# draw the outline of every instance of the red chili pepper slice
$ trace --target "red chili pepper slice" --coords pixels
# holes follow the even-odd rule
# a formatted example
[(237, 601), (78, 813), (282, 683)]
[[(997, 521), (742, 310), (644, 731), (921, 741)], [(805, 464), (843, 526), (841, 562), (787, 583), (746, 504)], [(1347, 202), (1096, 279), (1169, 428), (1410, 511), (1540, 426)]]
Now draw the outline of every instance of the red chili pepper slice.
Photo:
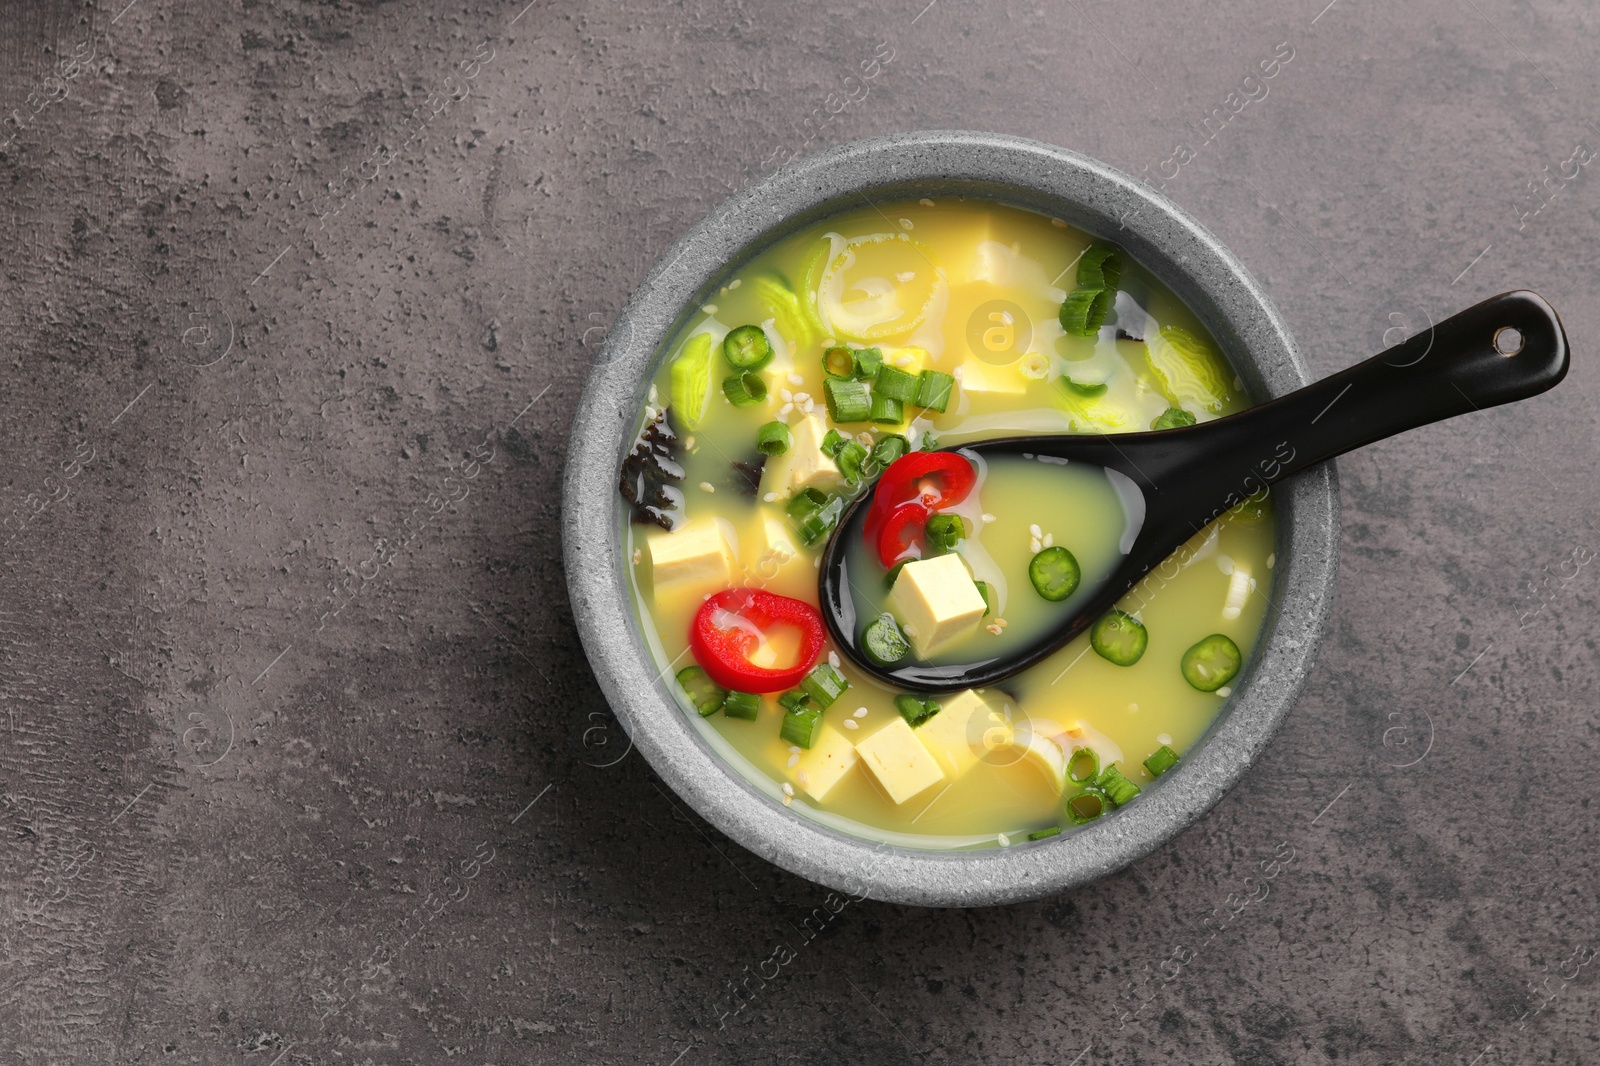
[(920, 557), (920, 549), (925, 528), (931, 512), (919, 500), (897, 506), (881, 524), (876, 541), (877, 552), (881, 563), (887, 570), (903, 560)]
[[(695, 660), (719, 686), (732, 690), (759, 693), (777, 692), (794, 687), (807, 675), (818, 659), (825, 643), (825, 630), (819, 610), (806, 602), (756, 589), (734, 588), (714, 594), (701, 605), (690, 625), (690, 646)], [(796, 664), (783, 668), (762, 667), (749, 660), (767, 631), (778, 626), (789, 626), (801, 631), (801, 648)]]
[(879, 549), (881, 555), (886, 522), (904, 504), (919, 503), (927, 514), (957, 505), (969, 495), (976, 483), (976, 473), (970, 461), (957, 454), (948, 452), (913, 452), (901, 457), (888, 467), (878, 481), (864, 528), (868, 545)]

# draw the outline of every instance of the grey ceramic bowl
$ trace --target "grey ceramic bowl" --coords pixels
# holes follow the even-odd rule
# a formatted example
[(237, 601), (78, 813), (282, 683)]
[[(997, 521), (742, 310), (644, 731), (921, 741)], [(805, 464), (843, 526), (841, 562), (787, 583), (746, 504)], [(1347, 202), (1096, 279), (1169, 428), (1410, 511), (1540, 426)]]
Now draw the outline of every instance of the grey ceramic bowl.
[(838, 210), (898, 197), (966, 196), (997, 200), (1042, 212), (1119, 243), (1197, 310), (1258, 400), (1292, 391), (1309, 381), (1292, 339), (1261, 289), (1216, 238), (1154, 190), (1089, 158), (1046, 144), (1006, 136), (967, 132), (924, 132), (851, 143), (795, 163), (722, 203), (662, 258), (615, 321), (584, 393), (573, 425), (564, 497), (565, 562), (577, 626), (598, 681), (633, 743), (665, 782), (704, 818), (742, 846), (785, 869), (822, 884), (885, 901), (927, 906), (972, 906), (1014, 902), (1056, 893), (1110, 874), (1172, 838), (1211, 808), (1258, 757), (1297, 697), (1325, 626), (1335, 577), (1339, 527), (1336, 485), (1330, 465), (1306, 472), (1277, 489), (1278, 539), (1273, 603), (1263, 637), (1218, 719), (1182, 762), (1131, 806), (1082, 829), (1033, 845), (960, 852), (928, 852), (870, 843), (821, 826), (757, 790), (708, 746), (673, 698), (640, 637), (625, 583), (617, 468), (629, 449), (650, 378), (676, 329), (754, 250)]

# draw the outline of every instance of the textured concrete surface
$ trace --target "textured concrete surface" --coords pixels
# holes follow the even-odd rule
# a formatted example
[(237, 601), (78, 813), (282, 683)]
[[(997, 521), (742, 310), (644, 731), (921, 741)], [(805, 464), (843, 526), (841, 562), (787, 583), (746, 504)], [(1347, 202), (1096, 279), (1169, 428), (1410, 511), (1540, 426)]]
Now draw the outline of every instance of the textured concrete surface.
[[(405, 1062), (1588, 1063), (1598, 1058), (1593, 764), (1596, 736), (1595, 334), (1600, 194), (1582, 161), (1599, 146), (1593, 12), (1578, 0), (1191, 4), (1173, 1), (878, 5), (303, 3), (12, 4), (0, 15), (3, 277), (0, 430), (0, 1047), (11, 1062), (400, 1063)], [(616, 734), (571, 633), (555, 534), (564, 435), (593, 344), (654, 257), (719, 198), (786, 156), (857, 136), (918, 127), (988, 128), (1053, 141), (1156, 178), (1257, 271), (1320, 372), (1347, 364), (1407, 328), (1505, 288), (1535, 287), (1566, 315), (1574, 373), (1549, 396), (1390, 440), (1341, 464), (1346, 524), (1335, 634), (1287, 727), (1243, 785), (1178, 841), (1107, 882), (1046, 902), (982, 911), (917, 911), (837, 899), (736, 849), (668, 798)], [(1294, 53), (1269, 82), (1243, 81), (1282, 44)], [(1257, 97), (1230, 120), (1203, 121), (1234, 92)]]

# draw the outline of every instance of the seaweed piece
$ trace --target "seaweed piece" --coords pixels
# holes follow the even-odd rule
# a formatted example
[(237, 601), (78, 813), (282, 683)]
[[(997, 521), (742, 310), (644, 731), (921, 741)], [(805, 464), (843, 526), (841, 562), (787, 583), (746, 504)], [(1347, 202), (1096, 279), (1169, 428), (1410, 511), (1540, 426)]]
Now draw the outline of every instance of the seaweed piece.
[(1116, 332), (1115, 339), (1132, 341), (1140, 343), (1144, 343), (1144, 338), (1135, 336), (1123, 329), (1119, 328)]
[(744, 497), (753, 498), (757, 496), (767, 456), (756, 454), (748, 461), (734, 460), (731, 465), (731, 470), (726, 482), (729, 488)]
[(620, 492), (631, 506), (631, 522), (639, 524), (655, 524), (670, 531), (681, 507), (682, 493), (672, 486), (684, 480), (679, 438), (667, 418), (665, 410), (642, 429), (631, 452), (622, 462), (619, 483)]

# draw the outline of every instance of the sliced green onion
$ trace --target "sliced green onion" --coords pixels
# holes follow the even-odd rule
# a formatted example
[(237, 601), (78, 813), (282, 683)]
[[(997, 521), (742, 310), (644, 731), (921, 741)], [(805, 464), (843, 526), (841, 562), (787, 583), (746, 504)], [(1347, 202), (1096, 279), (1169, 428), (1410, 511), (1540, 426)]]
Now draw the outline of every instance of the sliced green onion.
[(934, 370), (923, 370), (920, 375), (917, 395), (915, 402), (919, 406), (942, 413), (946, 410), (954, 385), (954, 378), (951, 374)]
[(676, 681), (702, 716), (709, 716), (722, 708), (727, 691), (713, 682), (700, 666), (688, 666), (676, 673)]
[(807, 487), (794, 493), (786, 505), (786, 513), (793, 519), (799, 520), (823, 509), (829, 501), (828, 495), (815, 488)]
[(1070, 393), (1087, 398), (1099, 397), (1108, 391), (1108, 384), (1103, 382), (1095, 384), (1080, 383), (1069, 377), (1062, 377), (1060, 381), (1063, 387)]
[(1035, 841), (1048, 838), (1057, 835), (1061, 832), (1060, 826), (1052, 826), (1047, 828), (1031, 832), (1027, 836), (1027, 841)]
[(1140, 794), (1141, 788), (1125, 777), (1114, 764), (1104, 767), (1094, 780), (1094, 786), (1105, 793), (1116, 806), (1124, 805)]
[(871, 347), (854, 350), (854, 377), (859, 380), (870, 381), (874, 380), (883, 362), (882, 350), (876, 347)]
[(1144, 766), (1152, 776), (1159, 777), (1178, 763), (1179, 757), (1175, 750), (1168, 745), (1163, 745), (1144, 761)]
[(774, 351), (763, 329), (757, 325), (743, 325), (729, 332), (724, 339), (722, 348), (723, 356), (730, 366), (739, 371), (755, 371), (767, 365), (774, 358)]
[(822, 452), (830, 458), (835, 457), (840, 449), (850, 438), (834, 428), (830, 428), (823, 438), (820, 447)]
[(1120, 249), (1110, 245), (1095, 245), (1087, 249), (1079, 259), (1076, 280), (1078, 288), (1103, 289), (1115, 290), (1119, 286), (1122, 273)]
[(941, 706), (934, 700), (903, 693), (894, 699), (895, 707), (905, 721), (914, 728), (920, 725), (939, 712)]
[(912, 559), (904, 559), (895, 564), (887, 573), (885, 580), (885, 589), (892, 589), (900, 573)]
[(846, 423), (868, 421), (871, 411), (871, 400), (867, 385), (860, 381), (830, 378), (824, 382), (825, 401), (831, 419), (837, 423)]
[(918, 377), (892, 366), (885, 364), (878, 368), (873, 384), (874, 393), (903, 402), (916, 402), (921, 382)]
[(758, 431), (756, 445), (760, 452), (769, 456), (781, 455), (788, 450), (792, 443), (792, 432), (784, 422), (772, 421), (762, 426)]
[(988, 617), (994, 609), (994, 593), (989, 583), (982, 581), (974, 581), (974, 585), (982, 596), (985, 602), (985, 609), (982, 617)]
[(1103, 324), (1114, 302), (1115, 290), (1105, 289), (1086, 289), (1080, 288), (1067, 295), (1061, 307), (1058, 318), (1064, 331), (1070, 335), (1087, 337), (1095, 335)]
[(810, 547), (825, 539), (833, 530), (842, 514), (844, 507), (843, 497), (829, 496), (825, 504), (818, 509), (809, 512), (795, 520), (794, 525), (803, 546)]
[(810, 706), (810, 699), (801, 689), (792, 689), (784, 692), (778, 698), (779, 705), (787, 712), (802, 711)]
[(755, 720), (758, 716), (762, 698), (757, 694), (730, 690), (723, 705), (723, 713), (729, 718), (744, 720)]
[(939, 446), (938, 438), (930, 433), (924, 433), (921, 442), (919, 450), (923, 452), (932, 452), (938, 450)]
[(910, 448), (909, 442), (904, 436), (897, 434), (889, 434), (879, 439), (872, 449), (870, 455), (871, 459), (882, 467), (886, 467), (909, 452)]
[(824, 710), (832, 705), (844, 691), (850, 687), (848, 682), (829, 662), (819, 662), (801, 682), (801, 689), (818, 707)]
[(1054, 602), (1065, 600), (1077, 589), (1081, 576), (1079, 565), (1071, 552), (1059, 545), (1044, 549), (1034, 556), (1029, 565), (1029, 578), (1039, 595), (1045, 599)]
[(851, 439), (842, 445), (833, 458), (841, 473), (851, 485), (855, 485), (861, 480), (863, 463), (868, 459), (867, 449), (857, 441)]
[(829, 377), (845, 379), (853, 377), (855, 368), (855, 355), (850, 348), (842, 346), (835, 346), (827, 349), (823, 355), (823, 367), (825, 372)]
[(1119, 610), (1111, 610), (1095, 623), (1090, 634), (1091, 646), (1098, 655), (1117, 666), (1127, 667), (1135, 664), (1145, 652), (1148, 642), (1148, 633), (1144, 625), (1132, 616)]
[(1105, 813), (1108, 797), (1098, 789), (1092, 787), (1084, 789), (1066, 801), (1065, 808), (1069, 818), (1076, 824), (1084, 824), (1093, 820)]
[(903, 402), (874, 391), (871, 397), (870, 420), (875, 423), (891, 425), (899, 425), (905, 420)]
[(785, 712), (780, 728), (780, 738), (786, 743), (808, 749), (812, 747), (820, 734), (822, 723), (822, 711), (812, 708), (804, 708)]
[(773, 315), (778, 332), (787, 339), (802, 347), (808, 347), (816, 341), (814, 328), (802, 309), (800, 297), (792, 290), (785, 279), (771, 275), (758, 275), (753, 282), (754, 288)]
[(1196, 417), (1189, 412), (1180, 408), (1169, 408), (1151, 422), (1151, 429), (1157, 431), (1196, 425)]
[(1195, 689), (1205, 692), (1213, 692), (1225, 685), (1238, 673), (1242, 660), (1240, 649), (1228, 636), (1219, 633), (1205, 637), (1187, 650), (1181, 660), (1180, 667), (1183, 677)]
[(1092, 749), (1085, 747), (1079, 747), (1074, 749), (1067, 763), (1067, 778), (1075, 785), (1087, 785), (1093, 782), (1100, 771), (1100, 760), (1098, 754)]
[(909, 644), (894, 617), (886, 612), (868, 624), (863, 633), (861, 648), (868, 659), (880, 666), (890, 666), (904, 659), (910, 652)]
[(929, 517), (925, 526), (925, 537), (930, 547), (941, 552), (953, 551), (965, 536), (965, 528), (962, 520), (958, 515), (947, 513), (939, 513)]
[(752, 372), (735, 373), (723, 380), (722, 389), (729, 401), (738, 407), (750, 406), (765, 400), (767, 393), (767, 387), (760, 375)]
[(710, 399), (711, 336), (706, 333), (699, 333), (689, 339), (672, 362), (670, 373), (670, 397), (675, 422), (687, 432), (693, 432), (699, 428), (709, 406)]

